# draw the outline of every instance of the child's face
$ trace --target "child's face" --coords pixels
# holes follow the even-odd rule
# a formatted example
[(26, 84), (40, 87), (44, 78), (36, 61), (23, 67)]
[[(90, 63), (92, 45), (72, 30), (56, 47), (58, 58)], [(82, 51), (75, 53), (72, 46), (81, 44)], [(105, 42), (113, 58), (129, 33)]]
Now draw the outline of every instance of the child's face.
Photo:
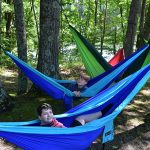
[(50, 124), (50, 122), (51, 122), (53, 117), (53, 113), (51, 109), (43, 109), (41, 115), (42, 116), (39, 116), (40, 121), (41, 119), (41, 124), (45, 125), (46, 124)]
[(88, 82), (84, 79), (80, 77), (77, 81), (78, 86), (82, 87), (86, 85), (87, 83)]

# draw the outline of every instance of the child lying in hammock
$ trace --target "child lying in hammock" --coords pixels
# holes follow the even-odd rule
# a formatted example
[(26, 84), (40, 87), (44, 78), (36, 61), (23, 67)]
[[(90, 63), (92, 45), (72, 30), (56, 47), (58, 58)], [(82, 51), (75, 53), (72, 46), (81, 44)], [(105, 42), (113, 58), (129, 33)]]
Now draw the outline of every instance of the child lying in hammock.
[[(40, 125), (43, 126), (57, 127), (64, 128), (65, 126), (54, 118), (53, 115), (53, 113), (51, 105), (47, 104), (48, 103), (44, 103), (38, 107), (37, 110), (38, 116), (41, 122)], [(98, 112), (84, 115), (78, 116), (72, 124), (71, 127), (79, 126), (80, 125), (84, 125), (86, 123), (99, 118), (107, 112), (112, 106), (112, 104), (107, 105), (103, 110), (102, 110)]]
[(74, 93), (76, 97), (80, 97), (80, 92), (82, 92), (87, 88), (87, 84), (90, 78), (90, 77), (82, 72), (81, 71), (79, 79), (77, 79), (77, 83), (73, 85), (70, 85), (72, 86), (67, 88), (70, 89), (72, 92), (73, 90), (73, 94)]

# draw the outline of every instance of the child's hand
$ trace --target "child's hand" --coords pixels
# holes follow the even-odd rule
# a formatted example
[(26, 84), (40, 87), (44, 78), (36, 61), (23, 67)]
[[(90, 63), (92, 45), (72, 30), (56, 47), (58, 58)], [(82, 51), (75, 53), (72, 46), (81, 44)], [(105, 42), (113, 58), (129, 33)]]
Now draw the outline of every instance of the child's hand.
[(75, 91), (72, 93), (74, 93), (76, 97), (80, 97), (80, 91)]

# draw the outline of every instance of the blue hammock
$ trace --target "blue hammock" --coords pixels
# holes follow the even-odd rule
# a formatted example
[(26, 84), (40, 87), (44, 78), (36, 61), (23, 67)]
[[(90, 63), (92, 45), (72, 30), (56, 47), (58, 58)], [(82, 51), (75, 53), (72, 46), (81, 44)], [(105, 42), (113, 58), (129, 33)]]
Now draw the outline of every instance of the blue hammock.
[(78, 106), (73, 108), (65, 113), (60, 115), (54, 116), (65, 125), (69, 127), (73, 121), (75, 117), (84, 114), (88, 114), (94, 112), (100, 111), (107, 105), (111, 103), (114, 106), (101, 118), (88, 123), (83, 126), (72, 127), (68, 128), (43, 127), (39, 127), (39, 120), (35, 120), (26, 122), (0, 122), (0, 136), (26, 150), (42, 150), (40, 149), (47, 150), (51, 149), (54, 150), (78, 150), (76, 149), (82, 150), (88, 148), (93, 141), (101, 134), (103, 133), (102, 142), (104, 143), (108, 141), (113, 140), (114, 136), (114, 129), (113, 124), (114, 120), (118, 115), (133, 98), (139, 91), (150, 77), (150, 65), (148, 65), (143, 68), (112, 86), (86, 101)]
[[(63, 84), (70, 83), (72, 83), (71, 82), (75, 84), (75, 81), (63, 80), (57, 80), (49, 77), (43, 74), (30, 66), (26, 63), (21, 60), (7, 51), (5, 51), (6, 55), (8, 55), (17, 65), (24, 73), (30, 80), (47, 93), (47, 94), (55, 99), (63, 100), (63, 101), (65, 105), (66, 109), (68, 109), (72, 108), (72, 100), (74, 96), (74, 93), (70, 90), (66, 88)], [(90, 80), (87, 85), (88, 87), (85, 91), (81, 92), (81, 97), (91, 97), (95, 95), (99, 92), (105, 89), (111, 85), (130, 65), (143, 53), (146, 51), (149, 51), (149, 45), (146, 45), (137, 51), (120, 63), (110, 69), (104, 73)]]

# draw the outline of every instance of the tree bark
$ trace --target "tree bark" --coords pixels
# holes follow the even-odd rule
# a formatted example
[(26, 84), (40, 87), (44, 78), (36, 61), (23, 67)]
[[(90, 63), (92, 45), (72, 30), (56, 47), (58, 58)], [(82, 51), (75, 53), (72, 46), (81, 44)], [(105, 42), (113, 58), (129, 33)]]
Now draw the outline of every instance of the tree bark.
[[(2, 57), (2, 52), (1, 54), (2, 47), (1, 49), (2, 39), (2, 0), (0, 0), (0, 57)], [(2, 63), (2, 59), (0, 59), (0, 66)]]
[[(2, 32), (2, 28), (1, 25), (2, 27), (1, 21), (2, 23), (2, 0), (0, 0), (0, 43), (1, 45)], [(1, 51), (1, 46), (0, 49)], [(1, 59), (0, 62), (1, 64)]]
[[(8, 37), (9, 39), (11, 32), (11, 26), (13, 18), (13, 13), (11, 12), (7, 12), (5, 13), (6, 27), (6, 37)], [(6, 3), (10, 5), (11, 3), (12, 5), (12, 0), (6, 0)]]
[(1, 80), (0, 83), (0, 112), (3, 112), (9, 110), (13, 107), (13, 104), (11, 98), (7, 93), (3, 86), (2, 85)]
[(138, 16), (141, 5), (141, 0), (132, 0), (130, 8), (129, 16), (128, 21), (128, 25), (125, 39), (124, 46), (123, 45), (125, 52), (125, 57), (126, 57), (133, 53), (133, 49), (134, 43), (136, 32), (138, 20)]
[(117, 27), (115, 25), (114, 29), (114, 33), (113, 44), (113, 53), (115, 56), (116, 52), (116, 47), (117, 35)]
[(146, 0), (143, 0), (142, 3), (141, 13), (140, 20), (139, 29), (139, 33), (137, 37), (136, 47), (138, 48), (142, 45), (140, 43), (142, 36), (142, 32), (144, 27), (145, 15), (146, 10), (145, 12), (146, 8)]
[(104, 15), (103, 26), (101, 40), (101, 55), (103, 52), (103, 47), (105, 35), (106, 25), (107, 9), (107, 5), (108, 1), (106, 0), (105, 1), (105, 6)]
[(57, 1), (55, 0), (41, 0), (40, 3), (40, 34), (39, 51), (37, 68), (38, 70), (46, 75), (56, 78), (58, 78), (59, 74), (58, 54), (59, 52), (59, 29), (60, 23), (59, 19), (60, 11), (60, 7)]
[(98, 6), (98, 0), (95, 0), (95, 9), (94, 22), (94, 26), (98, 25), (97, 24), (97, 18)]
[(120, 6), (120, 10), (121, 22), (122, 32), (123, 36), (123, 40), (124, 42), (125, 31), (123, 21), (123, 12), (122, 3)]
[[(14, 0), (15, 19), (16, 33), (17, 41), (18, 53), (18, 57), (22, 60), (26, 62), (27, 62), (27, 47), (26, 32), (24, 18), (24, 14), (23, 1), (21, 0)], [(26, 93), (27, 89), (27, 78), (19, 69), (18, 82), (18, 95)]]
[(145, 20), (144, 26), (139, 35), (139, 40), (137, 42), (137, 47), (139, 48), (148, 42), (150, 38), (150, 27), (149, 29), (150, 25), (150, 2), (148, 8), (148, 9)]

